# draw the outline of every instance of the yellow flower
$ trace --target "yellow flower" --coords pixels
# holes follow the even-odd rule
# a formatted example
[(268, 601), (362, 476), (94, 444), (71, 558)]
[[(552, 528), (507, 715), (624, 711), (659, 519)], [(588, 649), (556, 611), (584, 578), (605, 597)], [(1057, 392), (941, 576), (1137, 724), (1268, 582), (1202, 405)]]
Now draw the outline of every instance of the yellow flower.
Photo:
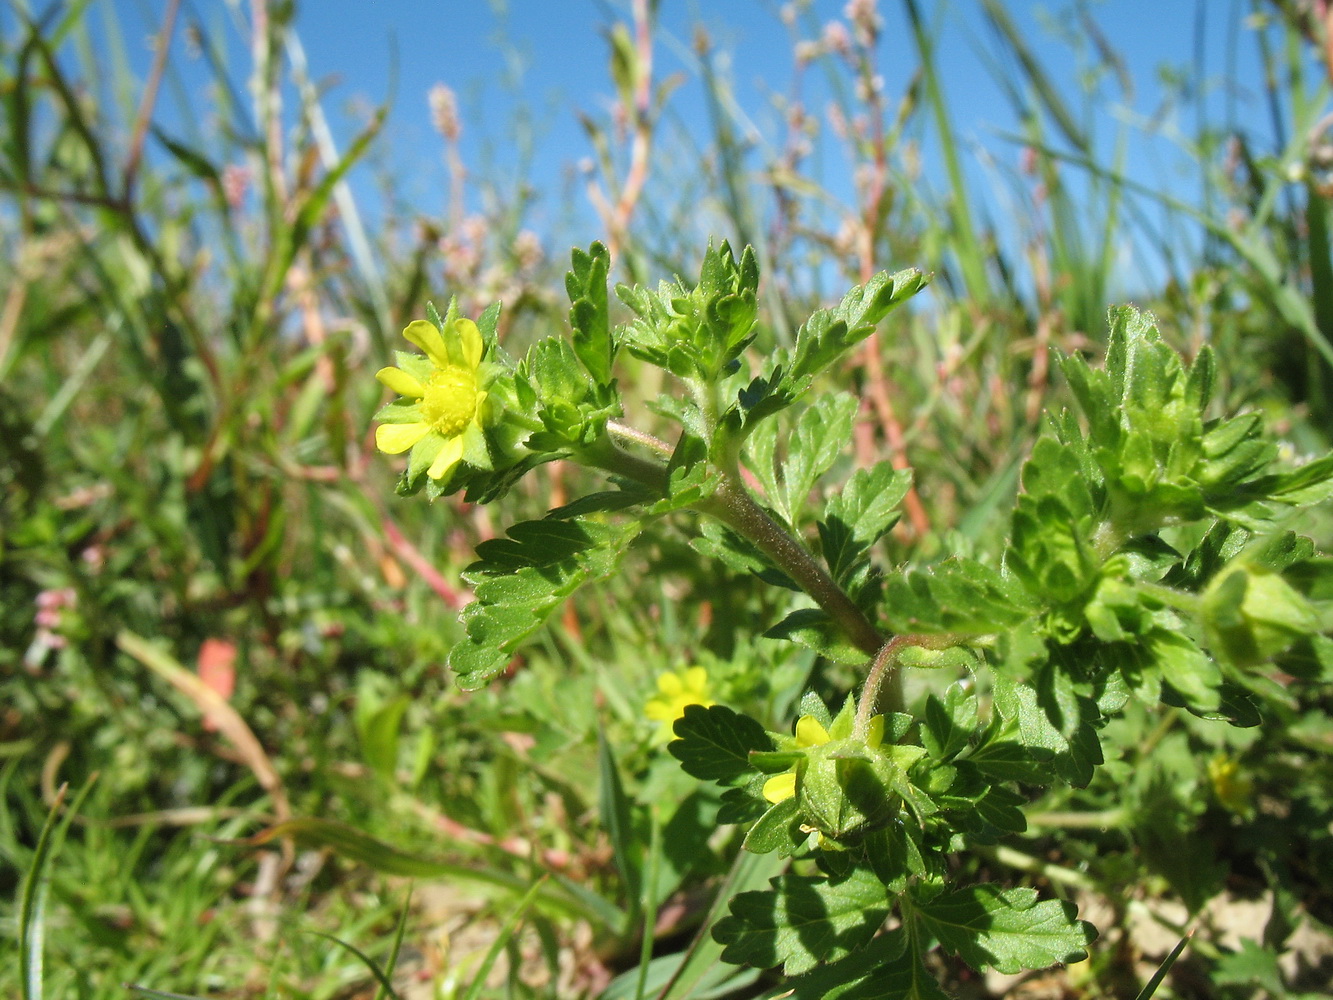
[(1230, 811), (1241, 816), (1248, 816), (1252, 810), (1253, 802), (1253, 781), (1246, 775), (1242, 774), (1240, 762), (1222, 753), (1209, 760), (1207, 767), (1208, 777), (1214, 794), (1220, 803)]
[(645, 717), (660, 723), (656, 738), (663, 739), (673, 736), (673, 723), (682, 716), (687, 705), (697, 704), (706, 707), (716, 703), (709, 696), (707, 671), (702, 667), (694, 666), (678, 672), (666, 671), (657, 678), (658, 694), (648, 700), (645, 706)]
[(398, 366), (380, 369), (375, 378), (405, 399), (390, 403), (377, 414), (376, 447), (390, 455), (410, 450), (409, 477), (414, 478), (424, 470), (431, 479), (446, 481), (465, 455), (470, 463), (490, 468), (482, 424), (487, 394), (485, 387), (484, 342), (474, 321), (453, 315), (452, 309), (441, 330), (429, 322), (418, 320), (408, 325), (402, 335), (425, 352), (425, 356), (397, 352)]
[[(804, 715), (798, 721), (796, 726), (795, 749), (804, 749), (829, 743), (832, 736), (817, 719), (809, 715)], [(796, 795), (798, 772), (794, 768), (770, 778), (765, 782), (762, 791), (764, 798), (772, 804), (777, 804)], [(878, 715), (870, 719), (865, 743), (871, 750), (878, 749), (882, 742), (884, 727), (884, 716)]]

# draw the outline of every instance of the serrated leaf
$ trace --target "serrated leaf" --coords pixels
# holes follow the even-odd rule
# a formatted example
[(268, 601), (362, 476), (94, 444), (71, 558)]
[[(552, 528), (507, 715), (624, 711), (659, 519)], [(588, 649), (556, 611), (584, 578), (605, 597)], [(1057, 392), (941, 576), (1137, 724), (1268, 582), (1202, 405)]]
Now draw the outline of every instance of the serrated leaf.
[(744, 850), (761, 854), (777, 851), (780, 856), (789, 856), (798, 842), (792, 838), (791, 828), (800, 812), (799, 802), (794, 796), (771, 806), (753, 825), (746, 835), (742, 845)]
[(731, 901), (730, 916), (719, 922), (714, 931), (715, 939), (726, 946), (722, 956), (726, 961), (766, 968), (781, 964), (787, 974), (800, 974), (821, 963), (840, 960), (868, 943), (887, 917), (891, 906), (884, 886), (869, 869), (856, 868), (839, 880), (815, 876), (784, 875), (771, 880), (772, 890), (742, 893)]
[(790, 527), (797, 528), (811, 491), (819, 477), (829, 470), (850, 442), (853, 423), (859, 403), (856, 397), (846, 393), (819, 397), (813, 404), (802, 412), (789, 439), (786, 456), (781, 466), (781, 490), (773, 499), (774, 505)]
[(1270, 489), (1270, 496), (1279, 502), (1293, 506), (1307, 506), (1322, 502), (1333, 495), (1333, 453), (1303, 464), (1296, 469), (1278, 476)]
[(717, 818), (718, 825), (741, 824), (751, 822), (761, 817), (771, 805), (762, 795), (762, 790), (768, 776), (761, 773), (755, 773), (747, 783), (727, 789), (722, 795)]
[(761, 1000), (949, 1000), (949, 996), (923, 966), (920, 956), (910, 945), (907, 934), (901, 929), (894, 929), (874, 939), (870, 944), (844, 959), (818, 968), (789, 980), (781, 986), (763, 996)]
[(1020, 794), (1002, 786), (992, 785), (976, 803), (975, 808), (978, 817), (985, 823), (997, 831), (1005, 833), (1022, 833), (1028, 828), (1023, 810), (1028, 801)]
[(706, 445), (702, 439), (688, 432), (682, 435), (668, 463), (665, 496), (648, 508), (648, 515), (656, 516), (694, 505), (713, 493), (721, 482), (721, 474), (710, 467)]
[(690, 547), (705, 557), (718, 560), (735, 572), (746, 574), (759, 574), (771, 568), (769, 561), (755, 545), (718, 521), (707, 519), (700, 521), (698, 527), (700, 534), (689, 541)]
[(1067, 750), (1068, 742), (1058, 726), (1053, 724), (1040, 703), (1037, 691), (1028, 684), (1014, 681), (998, 673), (995, 678), (994, 707), (1002, 718), (1016, 722), (1023, 745), (1030, 750), (1037, 749), (1052, 756)]
[(1276, 952), (1263, 946), (1256, 940), (1246, 938), (1241, 940), (1239, 951), (1221, 954), (1218, 958), (1212, 979), (1218, 986), (1260, 987), (1274, 997), (1283, 997), (1286, 991)]
[(987, 775), (998, 780), (1019, 781), (1034, 784), (1049, 784), (1050, 772), (1045, 762), (1051, 758), (1048, 751), (1039, 751), (1041, 759), (1020, 741), (1017, 721), (1010, 720), (992, 727), (985, 741), (967, 758), (968, 762)]
[(923, 288), (929, 279), (919, 270), (911, 269), (891, 274), (881, 272), (865, 285), (851, 289), (836, 308), (817, 312), (800, 328), (792, 351), (779, 351), (766, 373), (757, 377), (739, 395), (736, 408), (729, 414), (742, 423), (747, 433), (762, 420), (792, 404), (804, 395), (817, 375), (870, 335), (887, 313)]
[(836, 662), (847, 663), (860, 663), (865, 661), (867, 655), (848, 639), (844, 630), (820, 608), (803, 608), (790, 613), (781, 621), (763, 633), (766, 638), (787, 639), (816, 652)]
[(603, 244), (595, 241), (586, 252), (574, 247), (571, 253), (572, 269), (566, 276), (566, 288), (571, 305), (570, 320), (574, 352), (594, 381), (603, 386), (610, 384), (614, 351), (609, 322), (607, 283), (611, 257)]
[[(1094, 768), (1103, 762), (1099, 739), (1093, 723), (1098, 717), (1095, 701), (1081, 696), (1060, 697), (1058, 686), (1068, 684), (1068, 677), (1063, 671), (1048, 667), (1039, 675), (1047, 682), (1034, 687), (1027, 683), (1017, 682), (1001, 674), (995, 675), (995, 708), (1002, 718), (1017, 725), (1019, 740), (1029, 755), (1035, 757), (1049, 755), (1049, 767), (1072, 784), (1083, 788), (1091, 779)], [(968, 759), (982, 766), (977, 754)], [(991, 758), (983, 769), (994, 765)], [(1040, 783), (1050, 783), (1049, 775)]]
[(977, 709), (975, 696), (957, 684), (950, 687), (943, 701), (934, 695), (928, 696), (925, 715), (920, 733), (922, 742), (932, 757), (943, 762), (967, 746), (976, 723)]
[(832, 726), (833, 717), (824, 700), (813, 690), (806, 690), (801, 697), (798, 708), (798, 716), (812, 716), (827, 732)]
[(620, 483), (620, 489), (590, 493), (572, 502), (548, 511), (546, 518), (553, 520), (564, 520), (582, 517), (594, 513), (616, 512), (637, 505), (649, 503), (658, 495), (653, 491), (634, 482), (627, 481)]
[(722, 705), (688, 705), (673, 727), (677, 738), (668, 747), (669, 752), (678, 759), (686, 772), (700, 779), (727, 783), (752, 772), (749, 755), (753, 751), (772, 751), (773, 742), (759, 723)]
[(1096, 935), (1090, 924), (1076, 919), (1073, 903), (1055, 900), (1038, 901), (1036, 890), (1025, 887), (1003, 889), (993, 884), (980, 884), (945, 893), (926, 900), (913, 899), (912, 919), (920, 922), (945, 950), (957, 955), (975, 969), (990, 967), (1007, 974), (1080, 960), (1086, 956), (1086, 948)]
[(583, 520), (543, 520), (518, 523), (509, 529), (509, 538), (488, 540), (477, 547), (480, 560), (467, 568), (465, 578), (476, 585), (476, 598), (461, 614), (467, 636), (450, 651), (449, 663), (465, 690), (478, 688), (502, 670), (521, 641), (542, 626), (559, 604), (584, 584), (605, 579), (616, 570), (625, 551), (642, 527), (638, 521), (620, 526)]
[(833, 578), (842, 585), (848, 581), (871, 547), (898, 522), (900, 514), (898, 507), (910, 488), (912, 480), (911, 470), (897, 470), (886, 460), (870, 469), (857, 469), (842, 489), (829, 500), (819, 527), (823, 556)]
[(891, 630), (904, 633), (990, 634), (1025, 620), (1030, 614), (1031, 600), (1021, 587), (989, 567), (971, 559), (953, 558), (924, 570), (912, 570), (886, 577), (883, 599), (885, 615)]

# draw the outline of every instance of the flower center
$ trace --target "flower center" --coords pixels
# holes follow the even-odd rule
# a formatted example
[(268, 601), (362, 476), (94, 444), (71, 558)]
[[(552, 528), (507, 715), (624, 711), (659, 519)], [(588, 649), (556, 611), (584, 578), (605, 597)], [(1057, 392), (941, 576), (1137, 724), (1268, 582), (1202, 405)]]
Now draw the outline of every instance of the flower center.
[(475, 373), (465, 368), (450, 366), (435, 371), (426, 382), (425, 390), (420, 403), (420, 412), (433, 429), (446, 436), (454, 436), (460, 433), (476, 415), (477, 390)]

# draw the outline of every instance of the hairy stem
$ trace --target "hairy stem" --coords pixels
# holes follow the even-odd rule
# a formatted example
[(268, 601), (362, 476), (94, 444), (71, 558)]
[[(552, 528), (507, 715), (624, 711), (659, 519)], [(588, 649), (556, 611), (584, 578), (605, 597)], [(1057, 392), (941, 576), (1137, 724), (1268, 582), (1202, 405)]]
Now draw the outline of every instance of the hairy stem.
[(715, 517), (752, 542), (815, 601), (843, 630), (856, 646), (868, 655), (877, 654), (886, 639), (847, 594), (839, 587), (801, 544), (777, 524), (754, 500), (742, 484), (730, 478), (725, 478), (711, 496), (694, 505), (696, 510)]
[[(692, 506), (696, 511), (716, 518), (758, 547), (835, 621), (858, 648), (873, 657), (892, 646), (892, 655), (912, 637), (898, 637), (889, 643), (866, 615), (838, 585), (808, 551), (761, 508), (738, 479), (724, 474), (715, 492)], [(623, 450), (612, 438), (644, 446), (667, 458), (675, 451), (668, 443), (614, 420), (606, 425), (609, 433), (575, 457), (583, 463), (660, 490), (666, 487), (667, 469), (661, 463)], [(888, 710), (902, 710), (901, 683), (897, 672), (881, 667), (875, 683), (877, 689), (883, 687)]]
[[(855, 735), (863, 739), (868, 735), (870, 718), (878, 705), (884, 713), (901, 711), (904, 705), (901, 674), (896, 668), (896, 660), (899, 652), (911, 637), (907, 636), (897, 636), (883, 644), (874, 657), (858, 702), (853, 731)], [(879, 706), (882, 694), (885, 704)]]
[[(655, 490), (665, 490), (667, 483), (667, 468), (662, 463), (642, 457), (622, 449), (608, 437), (603, 437), (577, 452), (572, 458), (578, 462), (638, 482)], [(619, 424), (617, 436), (630, 440), (641, 441), (652, 437)], [(657, 442), (667, 448), (668, 456), (671, 449), (662, 442)], [(608, 423), (608, 431), (612, 430)]]
[(606, 425), (606, 430), (609, 435), (620, 440), (640, 445), (669, 459), (675, 451), (669, 443), (658, 438), (653, 435), (616, 420), (609, 420)]

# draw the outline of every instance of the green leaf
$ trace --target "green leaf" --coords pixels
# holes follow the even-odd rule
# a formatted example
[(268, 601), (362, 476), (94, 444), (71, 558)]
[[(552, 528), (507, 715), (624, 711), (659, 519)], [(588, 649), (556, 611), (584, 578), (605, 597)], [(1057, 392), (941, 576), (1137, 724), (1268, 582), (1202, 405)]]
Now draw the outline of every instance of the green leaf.
[(727, 419), (742, 425), (746, 434), (760, 421), (797, 401), (808, 391), (816, 376), (869, 336), (888, 313), (923, 288), (930, 279), (916, 268), (893, 273), (881, 272), (864, 285), (852, 288), (835, 308), (815, 313), (798, 331), (796, 342), (791, 351), (779, 351), (765, 374), (757, 377), (739, 393), (737, 405), (728, 411)]
[(1275, 501), (1292, 506), (1304, 507), (1322, 502), (1333, 495), (1333, 452), (1277, 477), (1268, 492)]
[(919, 633), (990, 634), (1025, 620), (1030, 615), (1031, 601), (1023, 589), (996, 571), (972, 559), (953, 558), (924, 570), (911, 570), (886, 578), (883, 604), (889, 627), (895, 632)]
[(763, 996), (760, 1000), (949, 1000), (949, 996), (922, 964), (921, 957), (903, 929), (898, 928), (877, 937), (868, 945), (845, 958), (792, 978)]
[(692, 506), (713, 493), (721, 480), (721, 474), (711, 467), (708, 461), (708, 449), (703, 439), (691, 433), (683, 433), (668, 463), (665, 496), (648, 508), (647, 512), (651, 517)]
[(1286, 991), (1278, 961), (1278, 955), (1255, 940), (1246, 938), (1241, 940), (1239, 950), (1219, 956), (1213, 974), (1213, 982), (1220, 986), (1260, 987), (1276, 998), (1284, 996)]
[(873, 545), (896, 524), (900, 516), (899, 505), (911, 487), (912, 470), (897, 470), (886, 460), (869, 469), (857, 469), (844, 486), (827, 503), (819, 528), (823, 556), (833, 578), (842, 585), (851, 579)]
[(374, 710), (365, 720), (357, 719), (363, 757), (369, 766), (385, 780), (392, 780), (398, 763), (399, 742), (401, 718), (412, 702), (406, 695), (400, 695)]
[(527, 447), (534, 451), (556, 452), (564, 448), (587, 446), (602, 434), (607, 420), (621, 414), (619, 399), (613, 388), (595, 383), (591, 379), (574, 347), (562, 337), (551, 336), (538, 341), (532, 345), (514, 373), (515, 398), (520, 408), (540, 421), (544, 429), (527, 436)]
[(718, 560), (734, 572), (745, 574), (759, 574), (772, 568), (768, 559), (753, 543), (718, 521), (706, 519), (698, 523), (699, 535), (690, 539), (690, 547), (705, 557)]
[(761, 854), (777, 851), (781, 857), (790, 856), (794, 847), (806, 838), (803, 833), (794, 839), (792, 829), (800, 813), (799, 802), (794, 796), (771, 806), (753, 825), (744, 838), (743, 845), (744, 850)]
[(638, 317), (620, 331), (625, 346), (631, 353), (690, 382), (715, 383), (734, 368), (741, 353), (752, 339), (757, 313), (758, 264), (752, 248), (746, 247), (738, 264), (727, 241), (715, 247), (710, 241), (696, 286), (688, 287), (682, 281), (662, 282), (656, 290), (618, 285), (615, 293)]
[(772, 751), (772, 740), (758, 722), (721, 705), (688, 705), (673, 727), (678, 738), (669, 744), (668, 751), (678, 759), (686, 772), (700, 779), (727, 783), (752, 772), (749, 756), (751, 751)]
[(844, 629), (830, 618), (826, 612), (818, 608), (803, 608), (790, 613), (781, 621), (763, 633), (764, 637), (790, 640), (836, 662), (845, 663), (863, 663), (866, 659), (866, 654), (849, 640)]
[[(1048, 758), (1048, 767), (1072, 784), (1083, 788), (1091, 779), (1094, 768), (1103, 762), (1100, 744), (1094, 724), (1100, 718), (1095, 701), (1072, 693), (1067, 673), (1049, 665), (1040, 672), (1038, 686), (1016, 681), (1002, 674), (995, 674), (995, 709), (1002, 719), (1016, 723), (1019, 740), (1031, 758)], [(968, 759), (982, 766), (975, 754)], [(1050, 774), (1039, 782), (1050, 783)]]
[(772, 890), (742, 893), (731, 901), (731, 915), (718, 923), (713, 935), (726, 946), (722, 956), (726, 961), (765, 968), (782, 964), (787, 975), (804, 972), (823, 962), (837, 961), (867, 945), (887, 917), (891, 906), (885, 887), (869, 869), (857, 867), (840, 879), (812, 876), (785, 875), (771, 880)]
[(519, 523), (508, 529), (509, 538), (488, 540), (477, 547), (480, 560), (467, 568), (464, 577), (475, 584), (475, 599), (460, 615), (468, 635), (450, 651), (449, 663), (465, 690), (480, 687), (502, 670), (521, 641), (542, 626), (558, 606), (582, 585), (608, 578), (616, 570), (622, 556), (643, 525), (636, 521), (623, 526), (591, 521), (546, 519)]
[(587, 252), (575, 247), (571, 252), (572, 268), (566, 275), (566, 287), (571, 307), (569, 315), (574, 351), (588, 373), (596, 383), (605, 386), (611, 385), (615, 348), (610, 331), (607, 285), (611, 257), (603, 244), (594, 241)]
[(926, 710), (920, 734), (922, 742), (932, 757), (944, 761), (955, 755), (968, 744), (977, 723), (978, 711), (975, 694), (967, 687), (960, 683), (949, 686), (943, 701), (933, 694), (927, 698)]
[(1075, 919), (1076, 909), (1072, 903), (1056, 900), (1038, 901), (1036, 890), (1025, 887), (1003, 889), (993, 884), (979, 884), (921, 900), (914, 891), (910, 916), (938, 940), (943, 949), (957, 955), (978, 971), (989, 966), (1006, 975), (1086, 958), (1086, 948), (1096, 936), (1091, 924)]
[(786, 456), (779, 469), (781, 492), (772, 498), (776, 509), (793, 529), (799, 527), (801, 515), (809, 499), (809, 495), (819, 477), (829, 470), (851, 441), (853, 423), (859, 404), (857, 398), (849, 394), (823, 395), (801, 413), (789, 442)]

